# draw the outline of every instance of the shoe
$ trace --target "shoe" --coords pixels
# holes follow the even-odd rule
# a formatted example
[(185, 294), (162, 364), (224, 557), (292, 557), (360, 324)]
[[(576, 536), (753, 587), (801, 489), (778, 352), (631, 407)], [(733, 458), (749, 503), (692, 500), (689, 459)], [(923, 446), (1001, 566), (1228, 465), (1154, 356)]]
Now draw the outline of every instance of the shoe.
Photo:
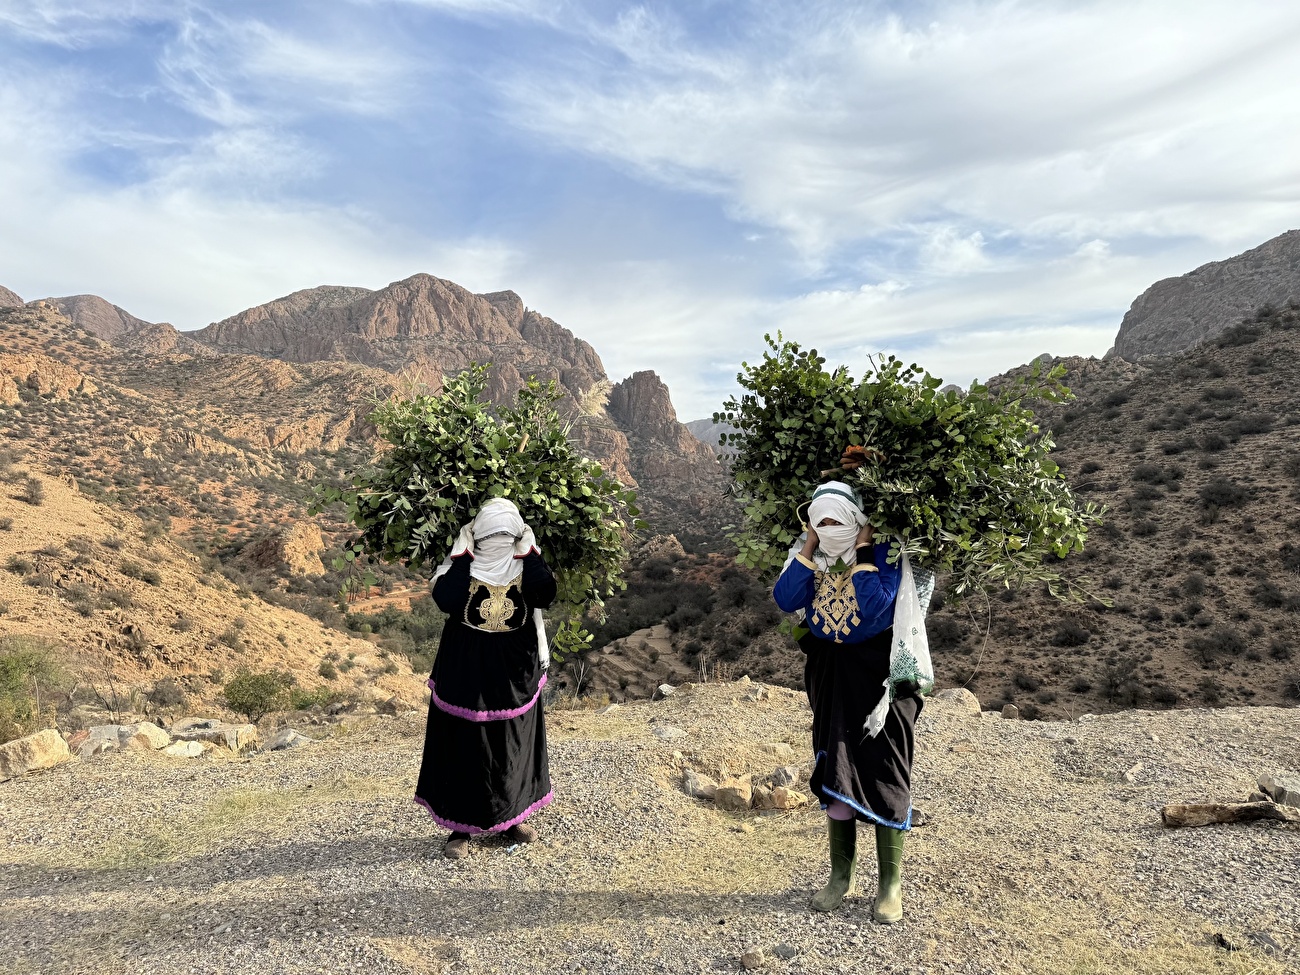
[(810, 904), (813, 910), (824, 912), (836, 911), (841, 905), (845, 897), (853, 892), (856, 867), (856, 820), (838, 820), (827, 817), (828, 826), (831, 870), (831, 876), (827, 885), (812, 897)]
[(451, 859), (463, 859), (469, 856), (469, 846), (470, 834), (462, 832), (453, 832), (444, 845), (443, 852), (445, 857)]
[(510, 828), (506, 833), (506, 837), (513, 843), (530, 843), (535, 842), (538, 838), (538, 831), (533, 827), (526, 824), (519, 824)]
[(901, 869), (905, 835), (904, 831), (876, 825), (876, 838), (879, 878), (878, 890), (873, 909), (873, 918), (877, 923), (890, 924), (900, 921), (903, 916), (901, 889)]

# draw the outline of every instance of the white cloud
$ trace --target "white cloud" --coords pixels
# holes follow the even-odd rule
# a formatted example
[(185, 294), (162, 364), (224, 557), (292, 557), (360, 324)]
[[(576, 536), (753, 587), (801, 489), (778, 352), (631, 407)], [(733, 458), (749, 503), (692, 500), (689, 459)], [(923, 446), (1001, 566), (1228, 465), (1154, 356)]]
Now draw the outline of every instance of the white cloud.
[(918, 25), (868, 9), (811, 3), (779, 9), (731, 48), (692, 43), (642, 11), (629, 27), (591, 31), (613, 51), (607, 62), (509, 79), (515, 121), (545, 136), (675, 186), (720, 194), (738, 217), (779, 228), (812, 256), (885, 230), (929, 224), (938, 212), (976, 229), (1079, 240), (1097, 236), (1198, 234), (1239, 242), (1284, 224), (1295, 210), (1300, 142), (1300, 104), (1291, 81), (1294, 50), (1300, 38), (1300, 7), (1252, 0), (1234, 4), (1136, 4), (1103, 0), (1085, 5), (964, 2), (926, 7), (932, 21)]

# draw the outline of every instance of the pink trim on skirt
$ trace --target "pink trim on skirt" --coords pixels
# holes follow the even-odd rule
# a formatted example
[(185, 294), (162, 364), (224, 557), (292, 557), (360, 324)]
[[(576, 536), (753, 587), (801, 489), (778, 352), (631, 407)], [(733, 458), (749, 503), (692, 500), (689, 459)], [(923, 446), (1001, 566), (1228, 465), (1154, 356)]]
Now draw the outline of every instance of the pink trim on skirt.
[(424, 798), (416, 797), (414, 801), (423, 807), (439, 825), (454, 832), (467, 833), (473, 835), (498, 833), (506, 831), (522, 822), (552, 802), (554, 794), (553, 789), (543, 797), (531, 805), (517, 816), (507, 821), (485, 829), (448, 820), (438, 815)]
[(518, 708), (510, 709), (478, 711), (447, 703), (438, 696), (434, 680), (430, 679), (425, 682), (431, 691), (432, 700), (439, 709), (450, 715), (474, 722), (486, 722), (512, 719), (527, 713), (536, 704), (548, 680), (545, 672), (540, 679), (537, 691), (529, 701)]

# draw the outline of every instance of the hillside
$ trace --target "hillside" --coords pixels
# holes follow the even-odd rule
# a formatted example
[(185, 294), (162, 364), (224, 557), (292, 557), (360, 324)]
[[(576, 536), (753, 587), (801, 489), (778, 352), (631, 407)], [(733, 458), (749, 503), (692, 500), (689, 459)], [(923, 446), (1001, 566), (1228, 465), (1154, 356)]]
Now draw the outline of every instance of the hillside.
[(122, 752), (0, 784), (0, 950), (12, 975), (142, 975), (147, 972), (304, 973), (356, 970), (388, 975), (518, 972), (676, 973), (742, 970), (741, 954), (761, 949), (764, 972), (946, 972), (973, 975), (1165, 975), (1172, 972), (1283, 975), (1298, 964), (1300, 829), (1263, 823), (1175, 830), (1160, 827), (1157, 809), (1166, 802), (1245, 798), (1258, 775), (1286, 768), (1300, 752), (1300, 709), (1138, 712), (1066, 722), (1006, 722), (942, 700), (928, 703), (918, 725), (914, 798), (924, 824), (910, 832), (903, 872), (906, 920), (888, 928), (870, 923), (874, 878), (868, 835), (857, 895), (836, 915), (814, 915), (806, 900), (827, 877), (825, 816), (812, 805), (785, 812), (727, 813), (682, 794), (682, 769), (765, 774), (792, 754), (806, 776), (809, 711), (798, 694), (741, 683), (683, 687), (665, 702), (641, 702), (605, 712), (550, 710), (548, 721), (556, 802), (535, 818), (542, 842), (512, 849), (500, 841), (475, 841), (466, 862), (439, 857), (443, 834), (410, 799), (424, 727), (422, 714), (352, 721), (341, 734), (289, 751), (179, 761), (154, 752)]
[(1235, 257), (1206, 264), (1186, 274), (1156, 282), (1134, 301), (1121, 323), (1111, 354), (1133, 361), (1148, 355), (1169, 355), (1213, 338), (1242, 318), (1265, 306), (1281, 307), (1300, 294), (1300, 230), (1291, 230)]
[[(325, 688), (340, 696), (381, 700), (394, 694), (418, 702), (424, 688), (404, 658), (325, 626), (285, 604), (275, 605), (238, 586), (163, 533), (125, 511), (86, 498), (72, 483), (6, 464), (0, 474), (0, 631), (6, 638), (26, 637), (46, 646), (69, 676), (56, 700), (63, 728), (77, 725), (77, 706), (86, 705), (98, 720), (102, 711), (137, 713), (169, 696), (159, 689), (168, 683), (195, 706), (210, 706), (225, 680), (239, 669), (290, 671), (301, 689)], [(338, 674), (328, 680), (320, 675), (326, 660), (337, 665)]]

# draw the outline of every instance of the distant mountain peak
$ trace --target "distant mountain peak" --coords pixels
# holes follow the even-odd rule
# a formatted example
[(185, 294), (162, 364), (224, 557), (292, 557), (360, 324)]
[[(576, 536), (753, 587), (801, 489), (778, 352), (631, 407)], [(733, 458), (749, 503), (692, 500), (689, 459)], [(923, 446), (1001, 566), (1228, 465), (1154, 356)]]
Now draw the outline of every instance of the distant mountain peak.
[(1265, 305), (1281, 306), (1290, 300), (1300, 299), (1300, 230), (1290, 230), (1252, 249), (1226, 260), (1207, 263), (1182, 276), (1164, 279), (1152, 285), (1136, 299), (1124, 317), (1110, 353), (1131, 361), (1145, 355), (1166, 355), (1188, 348), (1215, 336)]

